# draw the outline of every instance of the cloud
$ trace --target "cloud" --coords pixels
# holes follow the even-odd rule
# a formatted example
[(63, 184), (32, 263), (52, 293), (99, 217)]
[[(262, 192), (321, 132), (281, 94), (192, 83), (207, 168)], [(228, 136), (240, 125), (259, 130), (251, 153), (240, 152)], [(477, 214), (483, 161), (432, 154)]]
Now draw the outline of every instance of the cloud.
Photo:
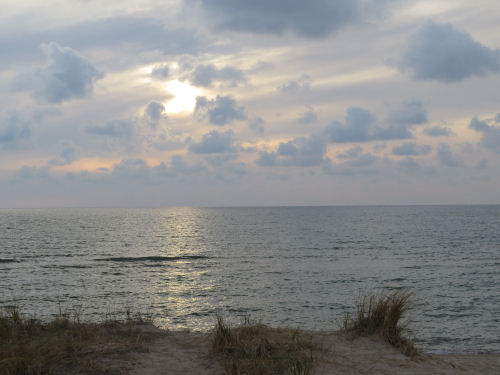
[(144, 112), (144, 116), (149, 120), (151, 124), (155, 126), (158, 122), (164, 115), (165, 111), (165, 109), (164, 105), (160, 103), (155, 101), (151, 101), (146, 108)]
[(434, 126), (434, 127), (427, 128), (423, 130), (424, 134), (431, 136), (437, 137), (438, 136), (448, 136), (452, 134), (450, 129), (445, 127)]
[(311, 77), (306, 74), (304, 74), (295, 81), (290, 81), (278, 87), (278, 91), (288, 94), (294, 95), (306, 92), (310, 90), (311, 82)]
[(128, 120), (113, 120), (103, 125), (89, 126), (85, 128), (85, 132), (89, 134), (119, 138), (126, 138), (131, 136), (133, 131), (133, 123)]
[(13, 182), (19, 183), (23, 183), (27, 180), (37, 179), (46, 181), (51, 179), (51, 176), (47, 167), (37, 167), (24, 165), (13, 174)]
[[(481, 144), (483, 147), (492, 149), (500, 153), (500, 126), (496, 126), (488, 124), (488, 121), (481, 121), (475, 116), (471, 121), (469, 125), (470, 128), (482, 133)], [(499, 123), (499, 116), (497, 115), (494, 122)], [(492, 123), (491, 119), (489, 122)]]
[(346, 162), (347, 166), (352, 167), (366, 167), (372, 165), (377, 159), (376, 157), (369, 153), (365, 153)]
[(201, 65), (197, 66), (190, 76), (190, 80), (193, 84), (197, 86), (210, 87), (215, 81), (227, 83), (231, 87), (237, 86), (237, 85), (246, 81), (245, 73), (241, 70), (231, 66), (227, 66), (219, 69), (212, 64), (207, 65)]
[(356, 142), (365, 142), (371, 140), (373, 137), (371, 132), (376, 120), (374, 116), (368, 111), (359, 107), (351, 107), (347, 109), (344, 125), (340, 121), (335, 121), (325, 129), (325, 134), (328, 138), (329, 142), (333, 143)]
[(365, 142), (379, 140), (389, 140), (413, 138), (411, 131), (416, 125), (420, 125), (427, 122), (427, 113), (420, 101), (413, 99), (402, 102), (397, 109), (389, 113), (384, 126), (377, 125), (375, 116), (365, 109), (358, 107), (349, 107), (346, 114), (345, 123), (335, 121), (324, 129), (324, 133), (330, 143)]
[(462, 165), (462, 162), (454, 156), (451, 150), (451, 149), (447, 143), (440, 143), (437, 148), (437, 154), (440, 164), (449, 167), (457, 167)]
[(276, 152), (271, 152), (263, 151), (259, 153), (259, 158), (256, 162), (257, 165), (260, 166), (266, 167), (278, 165), (277, 164)]
[(316, 122), (318, 117), (317, 116), (316, 112), (312, 109), (309, 109), (309, 110), (300, 114), (297, 120), (298, 123), (301, 124), (309, 124), (314, 123)]
[(88, 95), (92, 92), (94, 83), (103, 76), (92, 63), (73, 49), (68, 47), (63, 47), (55, 42), (40, 45), (46, 59), (46, 63), (31, 73), (24, 74), (17, 77), (13, 83), (13, 88), (19, 90), (33, 90), (34, 97), (41, 103), (56, 104), (76, 98), (82, 98)]
[(305, 167), (309, 167), (321, 165), (325, 161), (324, 156), (328, 147), (323, 137), (314, 134), (309, 137), (299, 137), (287, 142), (281, 142), (276, 151), (271, 153), (267, 152), (261, 152), (257, 161), (256, 164), (260, 166), (271, 166), (278, 165), (287, 167), (292, 166)]
[(170, 72), (169, 67), (166, 63), (162, 65), (158, 65), (153, 68), (151, 72), (151, 77), (154, 79), (160, 80), (164, 80), (168, 78)]
[(59, 159), (53, 159), (49, 161), (49, 165), (60, 166), (69, 165), (73, 163), (74, 161), (78, 160), (78, 158), (76, 154), (76, 150), (73, 146), (69, 146), (64, 148), (60, 155)]
[(398, 168), (405, 171), (409, 171), (413, 172), (417, 170), (420, 170), (421, 168), (420, 164), (413, 158), (411, 157), (407, 157), (405, 158), (397, 161), (397, 164), (396, 164)]
[(349, 149), (345, 152), (340, 154), (337, 154), (337, 158), (344, 159), (352, 159), (358, 157), (363, 150), (362, 147), (358, 146), (356, 146)]
[(9, 112), (0, 122), (0, 146), (4, 149), (14, 149), (21, 148), (27, 145), (31, 138), (31, 131), (27, 123), (21, 119), (19, 115), (15, 112)]
[(223, 126), (230, 123), (235, 120), (244, 120), (246, 117), (244, 107), (238, 106), (235, 100), (229, 96), (221, 96), (217, 95), (216, 99), (207, 99), (204, 95), (196, 98), (195, 114), (196, 114), (203, 118), (208, 117), (209, 123), (216, 125)]
[(393, 148), (392, 150), (392, 154), (394, 155), (405, 156), (409, 156), (426, 155), (430, 153), (432, 149), (431, 146), (427, 145), (417, 145), (416, 143), (412, 142), (408, 142)]
[[(121, 16), (91, 20), (68, 26), (29, 33), (24, 30), (16, 35), (0, 36), (0, 65), (16, 63), (26, 61), (36, 57), (34, 52), (39, 45), (48, 41), (57, 41), (62, 45), (67, 45), (80, 50), (99, 48), (127, 48), (128, 52), (139, 51), (157, 50), (169, 55), (178, 55), (184, 53), (195, 53), (199, 48), (199, 43), (195, 30), (180, 28), (167, 28), (160, 19), (144, 17)], [(132, 58), (131, 62), (136, 62)]]
[(249, 127), (257, 133), (261, 133), (261, 134), (265, 132), (264, 124), (265, 124), (264, 120), (260, 117), (257, 117), (250, 122)]
[(118, 180), (135, 180), (142, 183), (148, 184), (160, 182), (163, 179), (178, 176), (192, 175), (206, 170), (206, 167), (200, 164), (188, 164), (181, 155), (172, 155), (169, 166), (163, 162), (156, 165), (149, 165), (147, 161), (141, 158), (133, 159), (124, 159), (113, 166), (112, 170), (105, 174), (104, 176), (108, 181), (115, 182)]
[(468, 33), (455, 29), (449, 24), (441, 24), (430, 21), (422, 26), (410, 37), (402, 54), (399, 66), (401, 70), (409, 70), (413, 78), (417, 80), (435, 80), (443, 82), (457, 82), (472, 76), (480, 76), (490, 73), (498, 72), (500, 68), (500, 49), (493, 50), (473, 40)]
[(233, 144), (233, 132), (229, 130), (223, 133), (214, 130), (210, 132), (203, 135), (200, 143), (194, 143), (189, 146), (189, 152), (197, 154), (205, 154), (224, 153), (235, 152), (236, 150)]
[(173, 174), (178, 175), (189, 175), (198, 173), (206, 170), (206, 167), (200, 164), (195, 164), (191, 165), (186, 162), (184, 158), (180, 155), (173, 155), (170, 162), (170, 170)]
[(244, 0), (205, 0), (200, 2), (208, 17), (213, 23), (215, 28), (221, 30), (232, 30), (268, 34), (282, 34), (286, 31), (290, 31), (298, 35), (310, 38), (323, 38), (350, 24), (357, 22), (364, 17), (363, 6), (367, 3), (373, 3), (373, 1), (351, 0), (311, 0), (307, 1), (297, 0), (275, 0), (271, 1), (259, 0), (248, 1)]
[(402, 102), (399, 107), (388, 114), (385, 127), (380, 127), (374, 131), (373, 139), (380, 140), (389, 140), (414, 138), (410, 130), (412, 130), (414, 126), (424, 124), (428, 122), (427, 113), (421, 101), (414, 99), (410, 99)]

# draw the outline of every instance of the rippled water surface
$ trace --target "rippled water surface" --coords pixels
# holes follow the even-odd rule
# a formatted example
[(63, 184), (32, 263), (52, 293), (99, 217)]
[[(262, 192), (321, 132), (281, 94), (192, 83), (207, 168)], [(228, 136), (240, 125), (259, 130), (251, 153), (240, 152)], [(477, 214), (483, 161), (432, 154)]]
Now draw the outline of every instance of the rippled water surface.
[(366, 292), (408, 287), (416, 292), (417, 300), (411, 318), (418, 345), (429, 351), (463, 352), (500, 351), (500, 206), (413, 206), (409, 207), (331, 207), (110, 209), (0, 210), (0, 305), (20, 305), (24, 311), (44, 318), (57, 314), (58, 304), (64, 309), (75, 309), (89, 318), (102, 318), (105, 314), (130, 308), (153, 314), (157, 323), (173, 328), (209, 329), (213, 324), (217, 311), (234, 317), (249, 315), (275, 326), (283, 325), (314, 329), (335, 329), (346, 312), (353, 310), (357, 296)]

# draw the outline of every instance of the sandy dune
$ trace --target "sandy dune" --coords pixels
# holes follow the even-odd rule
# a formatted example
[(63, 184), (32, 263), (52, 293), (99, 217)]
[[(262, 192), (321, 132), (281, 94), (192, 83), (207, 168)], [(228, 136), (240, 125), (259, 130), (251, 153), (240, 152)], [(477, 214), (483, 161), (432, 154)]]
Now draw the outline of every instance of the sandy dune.
[[(500, 354), (476, 355), (438, 355), (422, 354), (419, 358), (413, 359), (407, 357), (394, 348), (377, 338), (363, 338), (351, 339), (336, 332), (324, 333), (314, 332), (312, 336), (318, 347), (314, 354), (314, 367), (313, 374), (319, 375), (336, 374), (409, 374), (483, 374), (500, 374)], [(135, 362), (127, 366), (127, 373), (134, 375), (195, 375), (224, 374), (224, 370), (217, 360), (210, 352), (210, 336), (202, 333), (162, 331), (150, 326), (148, 330), (154, 330), (154, 338), (151, 343), (149, 352), (140, 354)]]

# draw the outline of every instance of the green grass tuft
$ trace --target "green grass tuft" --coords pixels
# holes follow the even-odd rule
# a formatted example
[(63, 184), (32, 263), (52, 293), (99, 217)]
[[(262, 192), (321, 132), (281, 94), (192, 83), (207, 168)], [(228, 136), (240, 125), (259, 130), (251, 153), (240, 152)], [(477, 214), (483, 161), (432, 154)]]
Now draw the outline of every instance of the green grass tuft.
[(299, 330), (271, 328), (262, 324), (253, 322), (246, 318), (240, 326), (233, 328), (224, 323), (222, 317), (218, 316), (213, 335), (213, 352), (220, 355), (227, 374), (236, 375), (265, 375), (276, 374), (307, 375), (311, 374), (313, 361), (312, 352), (313, 348), (312, 339)]
[(356, 315), (352, 316), (348, 314), (345, 318), (343, 324), (344, 330), (357, 336), (368, 336), (376, 334), (381, 336), (385, 341), (401, 350), (405, 355), (414, 356), (418, 354), (417, 350), (410, 339), (405, 336), (407, 332), (408, 322), (404, 320), (405, 316), (411, 308), (413, 303), (413, 293), (404, 289), (388, 295), (381, 294), (361, 297), (357, 305)]
[(62, 314), (49, 323), (44, 323), (37, 319), (31, 318), (23, 318), (17, 307), (11, 307), (0, 313), (0, 375), (40, 375), (77, 373), (82, 374), (120, 374), (124, 372), (120, 369), (111, 368), (104, 362), (107, 357), (119, 354), (124, 356), (131, 352), (144, 351), (147, 338), (137, 330), (133, 328), (133, 324), (142, 324), (130, 317), (125, 322), (113, 321), (106, 321), (102, 323), (82, 323), (77, 315), (72, 320)]

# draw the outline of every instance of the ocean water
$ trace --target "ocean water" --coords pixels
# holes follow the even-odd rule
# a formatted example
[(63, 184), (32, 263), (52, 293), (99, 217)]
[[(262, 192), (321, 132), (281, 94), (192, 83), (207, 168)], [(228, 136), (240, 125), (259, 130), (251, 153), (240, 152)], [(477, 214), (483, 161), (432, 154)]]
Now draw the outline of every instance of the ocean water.
[(0, 210), (0, 306), (19, 305), (25, 313), (48, 319), (58, 313), (59, 306), (66, 311), (76, 311), (86, 318), (95, 319), (129, 308), (151, 314), (157, 324), (173, 329), (209, 330), (213, 326), (218, 312), (233, 320), (246, 315), (272, 325), (331, 330), (338, 328), (345, 313), (353, 311), (358, 297), (366, 293), (411, 288), (417, 298), (409, 317), (417, 345), (428, 352), (500, 352), (500, 206), (400, 206), (378, 207), (361, 207), (190, 208), (126, 209), (68, 209)]

